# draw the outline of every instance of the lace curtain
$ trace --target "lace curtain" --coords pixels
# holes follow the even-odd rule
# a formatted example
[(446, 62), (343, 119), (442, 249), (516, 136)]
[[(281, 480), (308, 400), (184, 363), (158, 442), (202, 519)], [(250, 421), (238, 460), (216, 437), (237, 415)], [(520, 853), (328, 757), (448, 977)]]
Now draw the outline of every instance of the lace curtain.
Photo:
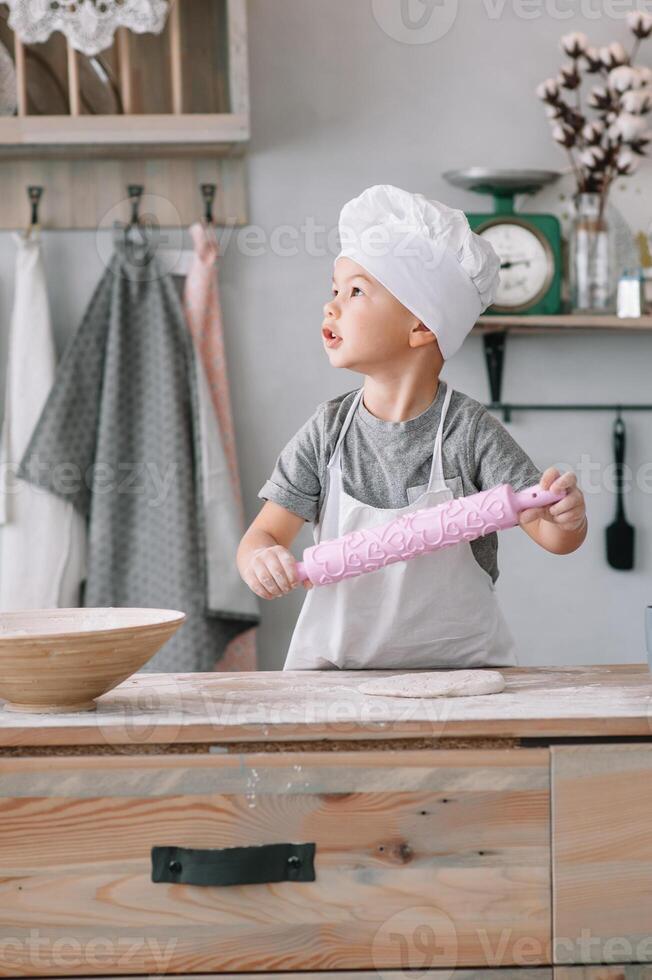
[(75, 49), (87, 55), (93, 55), (110, 46), (116, 29), (123, 26), (136, 33), (160, 33), (164, 27), (169, 7), (167, 0), (7, 0), (10, 9), (9, 24), (23, 43), (44, 42), (53, 31), (62, 31)]

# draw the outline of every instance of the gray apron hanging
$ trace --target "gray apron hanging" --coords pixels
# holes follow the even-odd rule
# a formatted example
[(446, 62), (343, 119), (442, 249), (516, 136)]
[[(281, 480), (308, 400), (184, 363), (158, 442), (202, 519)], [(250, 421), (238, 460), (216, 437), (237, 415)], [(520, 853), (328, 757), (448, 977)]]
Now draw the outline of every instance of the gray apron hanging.
[(201, 480), (199, 407), (193, 345), (174, 284), (153, 253), (152, 242), (132, 243), (121, 233), (115, 235), (115, 252), (91, 299), (80, 326), (63, 355), (50, 395), (19, 467), (19, 476), (69, 500), (88, 521), (88, 561), (83, 603), (86, 607), (135, 606), (172, 608), (184, 611), (188, 620), (141, 671), (210, 671), (232, 638), (259, 622), (259, 615), (208, 607), (203, 504)]

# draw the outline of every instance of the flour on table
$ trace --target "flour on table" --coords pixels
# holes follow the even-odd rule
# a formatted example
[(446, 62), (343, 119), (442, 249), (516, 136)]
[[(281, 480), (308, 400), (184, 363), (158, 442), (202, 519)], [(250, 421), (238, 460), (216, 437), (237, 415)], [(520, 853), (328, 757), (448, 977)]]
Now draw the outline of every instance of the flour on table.
[(504, 677), (499, 671), (484, 669), (459, 669), (444, 671), (425, 671), (406, 674), (401, 674), (368, 680), (358, 686), (358, 691), (362, 694), (403, 697), (452, 697), (493, 694), (502, 691), (505, 687)]

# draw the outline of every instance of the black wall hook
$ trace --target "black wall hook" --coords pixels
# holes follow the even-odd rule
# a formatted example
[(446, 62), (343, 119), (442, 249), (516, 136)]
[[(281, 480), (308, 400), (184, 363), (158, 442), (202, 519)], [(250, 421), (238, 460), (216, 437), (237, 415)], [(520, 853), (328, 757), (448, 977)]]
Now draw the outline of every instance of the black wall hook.
[(130, 227), (138, 225), (140, 221), (139, 211), (141, 198), (144, 190), (144, 185), (130, 184), (128, 186), (128, 195), (131, 201), (132, 213), (131, 212)]
[(33, 226), (39, 223), (38, 213), (39, 205), (43, 192), (43, 186), (32, 185), (27, 187), (29, 201), (31, 202), (31, 215), (30, 224)]
[(204, 221), (209, 224), (214, 224), (213, 211), (213, 207), (216, 191), (216, 184), (212, 183), (202, 183), (200, 187), (205, 209), (204, 214)]

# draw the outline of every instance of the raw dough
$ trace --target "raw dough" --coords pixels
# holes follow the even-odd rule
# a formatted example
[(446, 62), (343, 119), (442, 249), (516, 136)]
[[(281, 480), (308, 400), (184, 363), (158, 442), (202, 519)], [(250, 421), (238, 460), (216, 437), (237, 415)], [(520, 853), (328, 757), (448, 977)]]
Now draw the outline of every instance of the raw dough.
[(453, 697), (499, 693), (505, 688), (505, 679), (499, 671), (486, 669), (456, 669), (458, 670), (425, 671), (406, 674), (400, 674), (368, 680), (359, 685), (358, 691), (364, 694), (403, 697)]

